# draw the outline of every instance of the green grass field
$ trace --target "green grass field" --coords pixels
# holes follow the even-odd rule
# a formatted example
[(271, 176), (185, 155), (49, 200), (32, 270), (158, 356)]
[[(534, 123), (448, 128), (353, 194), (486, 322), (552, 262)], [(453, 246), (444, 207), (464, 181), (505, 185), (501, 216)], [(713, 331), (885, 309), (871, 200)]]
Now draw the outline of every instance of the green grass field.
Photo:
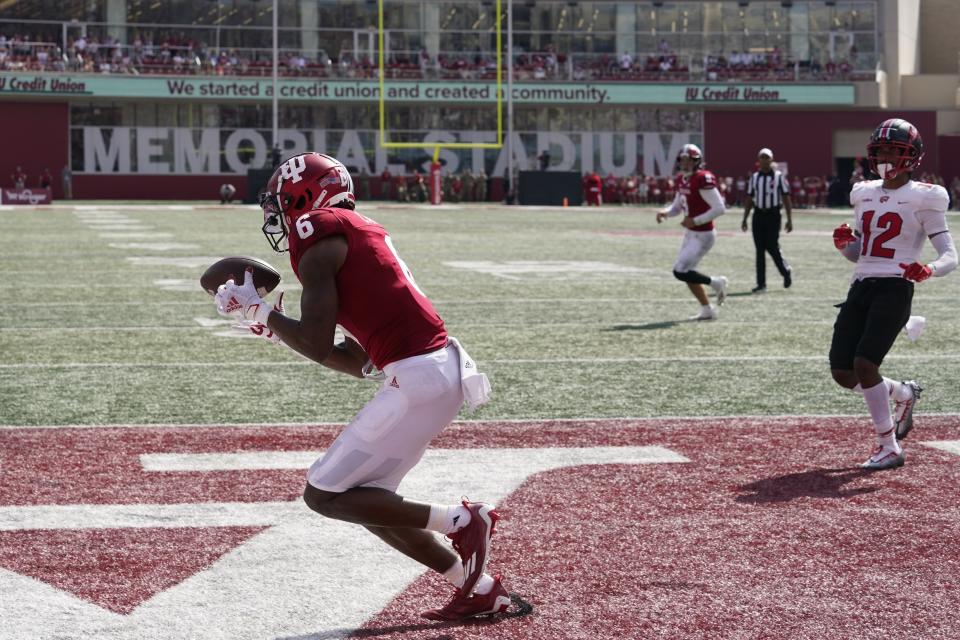
[[(729, 277), (732, 294), (715, 323), (685, 322), (698, 309), (695, 300), (670, 272), (680, 240), (680, 227), (672, 220), (656, 226), (653, 208), (551, 209), (468, 206), (425, 207), (375, 205), (359, 208), (389, 229), (396, 247), (447, 323), (492, 379), (495, 398), (470, 418), (493, 419), (804, 414), (866, 414), (862, 399), (834, 385), (825, 362), (838, 302), (844, 298), (852, 266), (834, 250), (829, 234), (850, 212), (796, 212), (794, 233), (782, 236), (782, 247), (795, 268), (795, 286), (784, 291), (772, 263), (768, 263), (768, 294), (752, 296), (754, 251), (749, 234), (739, 232), (741, 210), (731, 210), (720, 222), (721, 236), (699, 270)], [(221, 255), (247, 254), (267, 259), (284, 273), (283, 285), (296, 285), (287, 256), (273, 253), (260, 232), (261, 216), (257, 208), (200, 206), (179, 208), (131, 203), (86, 203), (82, 205), (0, 210), (0, 267), (9, 288), (0, 316), (0, 425), (281, 423), (347, 421), (374, 392), (375, 386), (324, 369), (262, 340), (227, 337), (210, 297), (195, 284), (205, 265)], [(918, 285), (913, 313), (928, 317), (927, 332), (914, 344), (901, 337), (882, 370), (888, 377), (918, 378), (928, 387), (918, 412), (960, 412), (960, 322), (956, 321), (960, 274)], [(297, 315), (298, 286), (287, 294), (290, 315)]]

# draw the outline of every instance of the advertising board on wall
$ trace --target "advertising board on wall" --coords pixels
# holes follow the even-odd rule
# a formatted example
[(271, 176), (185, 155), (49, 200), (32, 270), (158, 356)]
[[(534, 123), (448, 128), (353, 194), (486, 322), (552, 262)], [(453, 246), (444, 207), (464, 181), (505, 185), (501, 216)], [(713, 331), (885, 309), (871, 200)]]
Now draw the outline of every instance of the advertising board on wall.
[[(849, 83), (823, 83), (813, 84), (746, 82), (727, 83), (549, 82), (514, 82), (513, 99), (516, 104), (563, 104), (569, 106), (614, 105), (706, 105), (729, 106), (797, 105), (852, 106), (855, 102), (854, 85)], [(49, 96), (104, 98), (124, 100), (177, 100), (258, 102), (273, 100), (273, 86), (270, 78), (222, 78), (104, 75), (0, 73), (0, 96)], [(492, 81), (424, 80), (420, 81), (390, 81), (385, 83), (386, 99), (407, 104), (447, 103), (496, 104), (496, 84)], [(279, 99), (285, 102), (374, 102), (379, 100), (379, 85), (375, 79), (282, 79), (278, 85)]]
[(0, 190), (0, 204), (9, 205), (27, 205), (52, 204), (52, 194), (50, 190), (38, 188), (32, 189), (27, 188), (21, 189), (9, 189), (5, 188)]

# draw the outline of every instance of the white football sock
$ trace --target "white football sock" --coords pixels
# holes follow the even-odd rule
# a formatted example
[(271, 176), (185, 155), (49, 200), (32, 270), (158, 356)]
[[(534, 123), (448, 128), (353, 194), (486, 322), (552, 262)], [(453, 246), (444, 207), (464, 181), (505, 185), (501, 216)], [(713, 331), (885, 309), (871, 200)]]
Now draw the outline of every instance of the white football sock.
[(902, 383), (886, 377), (884, 377), (883, 381), (887, 388), (890, 396), (895, 401), (903, 401), (911, 399), (912, 391), (909, 386)]
[(474, 593), (478, 595), (485, 595), (491, 592), (494, 585), (494, 580), (489, 574), (485, 573), (478, 580), (474, 589)]
[(455, 532), (468, 524), (471, 519), (470, 511), (461, 504), (452, 506), (438, 505), (431, 505), (429, 518), (425, 529), (438, 532), (445, 535)]
[[(459, 589), (463, 584), (465, 580), (463, 565), (458, 559), (448, 570), (443, 573), (444, 578), (454, 586)], [(485, 573), (478, 579), (473, 592), (480, 595), (485, 595), (491, 591), (494, 585), (494, 580), (489, 574)]]
[(875, 426), (878, 444), (887, 448), (899, 449), (895, 437), (887, 387), (884, 383), (863, 389), (862, 392)]
[(464, 568), (462, 563), (458, 558), (449, 569), (443, 573), (444, 578), (454, 586), (458, 588), (462, 587), (465, 580)]

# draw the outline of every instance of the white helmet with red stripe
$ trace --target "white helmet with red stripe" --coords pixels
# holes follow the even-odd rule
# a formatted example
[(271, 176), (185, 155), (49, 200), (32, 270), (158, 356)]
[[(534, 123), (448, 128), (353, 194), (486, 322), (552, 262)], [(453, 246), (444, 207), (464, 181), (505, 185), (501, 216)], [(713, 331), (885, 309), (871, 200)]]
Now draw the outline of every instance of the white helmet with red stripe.
[[(680, 165), (683, 173), (691, 173), (699, 169), (703, 161), (703, 156), (702, 152), (698, 146), (694, 144), (688, 143), (683, 146), (677, 157), (677, 161)], [(689, 159), (689, 163), (684, 166), (683, 158)]]

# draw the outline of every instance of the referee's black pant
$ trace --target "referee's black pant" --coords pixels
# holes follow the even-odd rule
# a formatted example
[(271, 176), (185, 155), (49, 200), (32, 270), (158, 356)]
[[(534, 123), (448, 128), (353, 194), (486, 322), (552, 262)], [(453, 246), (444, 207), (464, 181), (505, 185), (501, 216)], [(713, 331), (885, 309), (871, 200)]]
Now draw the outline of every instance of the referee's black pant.
[(755, 209), (753, 214), (752, 233), (756, 251), (756, 278), (758, 287), (766, 287), (766, 253), (769, 253), (780, 274), (785, 277), (788, 272), (789, 267), (781, 253), (779, 245), (779, 236), (781, 225), (781, 219), (780, 206), (768, 209)]

